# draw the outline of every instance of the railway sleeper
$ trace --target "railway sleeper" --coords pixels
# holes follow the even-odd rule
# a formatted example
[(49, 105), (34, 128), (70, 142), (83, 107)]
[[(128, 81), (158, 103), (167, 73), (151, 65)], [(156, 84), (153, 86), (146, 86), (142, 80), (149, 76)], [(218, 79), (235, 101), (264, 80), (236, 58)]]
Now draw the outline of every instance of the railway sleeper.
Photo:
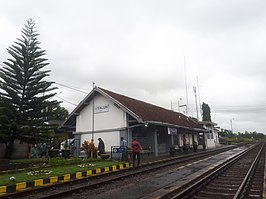
[[(231, 169), (224, 172), (229, 173), (238, 174), (238, 173), (243, 171), (239, 170), (239, 168), (237, 169), (231, 170)], [(241, 168), (247, 170), (249, 169), (247, 168)]]
[(259, 177), (261, 178), (256, 178), (252, 179), (252, 183), (257, 184), (262, 183), (263, 180), (261, 180), (265, 177), (263, 176)]
[(255, 177), (258, 176), (259, 177), (264, 175), (264, 169), (257, 169), (254, 175)]
[(262, 176), (254, 176), (252, 179), (253, 182), (262, 182), (264, 178), (264, 175), (260, 175)]
[(263, 183), (261, 182), (259, 183), (252, 183), (250, 187), (250, 189), (258, 189), (262, 190), (263, 186)]
[(208, 184), (205, 188), (206, 190), (214, 192), (219, 191), (227, 192), (228, 191), (236, 192), (238, 189), (238, 187), (230, 187), (226, 186), (226, 187), (221, 186), (217, 186), (215, 187), (211, 185), (209, 187)]
[(248, 195), (260, 195), (261, 193), (261, 191), (259, 190), (254, 191), (256, 190), (251, 191), (247, 192), (250, 194)]
[(239, 177), (235, 176), (230, 176), (232, 177), (226, 176), (219, 176), (217, 179), (228, 181), (228, 180), (231, 181), (236, 181), (241, 180), (242, 181), (244, 177), (240, 177), (239, 175)]
[(214, 199), (212, 198), (214, 197), (208, 198), (205, 196), (204, 197), (195, 195), (194, 197), (193, 195), (193, 199)]
[(238, 176), (242, 173), (243, 174), (243, 175), (246, 174), (241, 172), (240, 174), (239, 172), (228, 172), (226, 173), (225, 173), (221, 176), (229, 177), (234, 176)]
[(247, 191), (252, 192), (262, 193), (261, 192), (262, 189), (260, 187), (252, 188), (254, 187), (251, 188)]
[(216, 198), (214, 199), (218, 198), (222, 198), (223, 199), (228, 198), (232, 198), (234, 195), (234, 193), (224, 193), (214, 192), (204, 191), (200, 191), (200, 192), (195, 195), (197, 195), (202, 197), (206, 196), (205, 197), (213, 198), (211, 199)]
[(213, 181), (217, 184), (223, 184), (236, 185), (240, 185), (242, 181), (243, 180), (234, 180), (234, 181), (229, 179), (225, 180), (216, 179)]
[(250, 194), (245, 198), (250, 199), (258, 199), (259, 197), (259, 199), (263, 197), (260, 195), (256, 195)]
[(231, 184), (233, 185), (229, 184), (224, 184), (216, 183), (212, 182), (209, 186), (218, 187), (229, 188), (233, 187), (234, 188), (238, 188), (239, 186), (240, 185)]

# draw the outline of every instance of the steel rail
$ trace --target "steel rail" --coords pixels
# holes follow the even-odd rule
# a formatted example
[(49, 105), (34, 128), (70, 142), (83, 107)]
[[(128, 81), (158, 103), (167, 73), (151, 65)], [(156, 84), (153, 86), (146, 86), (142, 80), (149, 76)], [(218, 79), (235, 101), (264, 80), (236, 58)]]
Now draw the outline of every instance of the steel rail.
[(213, 151), (205, 152), (201, 154), (199, 153), (195, 158), (195, 154), (193, 155), (185, 156), (174, 159), (173, 158), (171, 162), (166, 161), (162, 162), (158, 162), (155, 164), (148, 164), (143, 166), (137, 167), (136, 168), (132, 170), (128, 170), (128, 172), (119, 174), (108, 180), (104, 179), (103, 180), (102, 182), (94, 183), (69, 190), (57, 193), (42, 197), (39, 199), (51, 199), (62, 198), (70, 195), (74, 193), (80, 193), (84, 190), (99, 186), (100, 185), (108, 184), (109, 182), (113, 182), (113, 181), (125, 178), (139, 174), (154, 170), (157, 170), (166, 166), (168, 166), (190, 161), (194, 160), (197, 158), (201, 158), (212, 155), (213, 154), (217, 154), (219, 150), (215, 150)]
[[(208, 151), (204, 151), (191, 154), (184, 155), (179, 157), (175, 157), (160, 161), (148, 163), (136, 168), (132, 169), (125, 169), (118, 171), (111, 172), (107, 174), (98, 174), (94, 176), (84, 177), (79, 179), (75, 179), (61, 183), (61, 182), (54, 184), (52, 184), (41, 187), (32, 188), (17, 192), (3, 195), (0, 196), (0, 199), (11, 198), (20, 198), (29, 195), (33, 193), (40, 192), (49, 191), (49, 187), (50, 188), (56, 189), (58, 187), (65, 186), (82, 183), (91, 181), (92, 180), (105, 176), (105, 177), (109, 176), (111, 179), (110, 181), (119, 180), (119, 179), (128, 177), (134, 175), (140, 174), (140, 173), (149, 171), (159, 169), (163, 167), (186, 162), (201, 158), (202, 158), (216, 154), (236, 148), (243, 145), (238, 145), (236, 146), (231, 146), (229, 147), (216, 149)], [(102, 179), (107, 181), (103, 182), (97, 183), (91, 184), (90, 187), (110, 182), (106, 179)], [(72, 190), (72, 192), (76, 191), (78, 192), (83, 189), (81, 188), (76, 188), (76, 190)], [(46, 197), (45, 196), (42, 198), (49, 198), (48, 196)], [(51, 194), (50, 198), (54, 198)], [(60, 195), (59, 193), (58, 196)]]
[(233, 199), (238, 199), (243, 197), (243, 193), (245, 190), (246, 186), (247, 186), (249, 181), (254, 173), (255, 169), (257, 166), (263, 150), (265, 145), (264, 143), (260, 150), (252, 164), (245, 177), (237, 191)]
[(159, 197), (162, 199), (184, 199), (189, 197), (190, 196), (202, 187), (211, 180), (218, 176), (218, 175), (224, 171), (240, 159), (245, 155), (249, 153), (250, 151), (256, 147), (257, 146), (254, 146), (242, 152), (236, 156), (222, 164), (211, 170), (210, 173), (205, 176), (199, 176), (197, 180), (190, 185), (187, 186), (185, 185), (176, 190), (172, 190), (174, 191), (166, 194), (167, 195), (161, 196)]
[(195, 156), (195, 154), (181, 157), (173, 159), (171, 160), (173, 161), (168, 161), (156, 162), (156, 164), (147, 164), (133, 169), (127, 169), (127, 172), (119, 173), (115, 175), (109, 179), (104, 179), (100, 182), (94, 183), (87, 185), (71, 189), (72, 190), (66, 190), (46, 196), (44, 196), (38, 199), (51, 199), (62, 198), (70, 195), (74, 193), (78, 193), (82, 192), (82, 190), (90, 189), (97, 186), (107, 184), (116, 180), (118, 180), (132, 176), (150, 171), (159, 170), (157, 169), (163, 168), (167, 166), (178, 164), (191, 161), (196, 159), (197, 158), (203, 158), (211, 155), (218, 152), (219, 150), (217, 151), (209, 151), (207, 154), (206, 152), (201, 154), (200, 153)]

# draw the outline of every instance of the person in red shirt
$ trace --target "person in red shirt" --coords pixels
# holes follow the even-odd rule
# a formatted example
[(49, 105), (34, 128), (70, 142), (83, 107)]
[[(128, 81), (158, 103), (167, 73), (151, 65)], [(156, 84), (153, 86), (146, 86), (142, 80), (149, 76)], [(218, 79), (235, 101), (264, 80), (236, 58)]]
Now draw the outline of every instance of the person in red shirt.
[(135, 167), (135, 161), (137, 157), (137, 166), (141, 165), (140, 164), (140, 154), (143, 150), (141, 145), (140, 142), (135, 139), (134, 139), (132, 143), (132, 147), (133, 159), (133, 167)]

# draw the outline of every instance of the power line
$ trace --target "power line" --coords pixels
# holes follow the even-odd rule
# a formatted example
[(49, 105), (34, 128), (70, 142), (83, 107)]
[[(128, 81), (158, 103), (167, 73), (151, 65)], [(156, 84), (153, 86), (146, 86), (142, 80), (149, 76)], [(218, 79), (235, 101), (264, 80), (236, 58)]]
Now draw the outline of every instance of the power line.
[[(56, 97), (64, 101), (65, 102), (70, 104), (74, 106), (77, 106), (77, 104), (71, 102), (63, 98), (58, 96), (58, 95), (62, 93), (63, 92), (61, 92), (57, 93), (54, 97)], [(52, 94), (53, 93), (48, 91), (48, 93)]]
[(68, 86), (60, 83), (55, 82), (55, 84), (68, 88), (82, 93), (87, 94), (89, 93), (84, 91), (83, 91), (79, 89), (71, 87), (72, 86)]
[(65, 102), (70, 104), (74, 106), (76, 106), (78, 105), (71, 102), (69, 102), (69, 101), (62, 98), (58, 96), (54, 96), (64, 101)]

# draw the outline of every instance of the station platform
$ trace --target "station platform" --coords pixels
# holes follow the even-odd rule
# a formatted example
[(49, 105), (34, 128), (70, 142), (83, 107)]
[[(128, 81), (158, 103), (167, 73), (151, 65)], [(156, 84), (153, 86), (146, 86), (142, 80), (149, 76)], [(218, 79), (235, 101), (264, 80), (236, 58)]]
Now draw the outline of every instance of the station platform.
[[(180, 152), (176, 152), (175, 156), (170, 156), (169, 151), (168, 153), (164, 153), (157, 155), (159, 156), (149, 155), (149, 156), (145, 154), (141, 155), (140, 164), (140, 165), (154, 162), (161, 160), (171, 159), (171, 158), (175, 157), (179, 157), (193, 154), (198, 153), (196, 152), (191, 151), (186, 153), (179, 151)], [(198, 150), (198, 152), (201, 151), (204, 151), (202, 150)], [(211, 150), (210, 148), (209, 150)]]
[[(172, 156), (170, 156), (169, 152), (167, 153), (163, 153), (158, 155), (158, 156), (143, 154), (142, 155), (141, 154), (140, 165), (143, 164), (151, 163), (157, 161), (166, 159), (170, 159), (173, 158)], [(224, 146), (222, 145), (216, 148), (207, 149), (203, 150), (204, 149), (199, 149), (195, 152), (192, 151), (194, 150), (187, 151), (189, 152), (176, 151), (174, 157), (180, 157), (183, 156), (190, 155), (201, 152), (205, 151), (209, 151), (214, 150), (218, 148), (228, 148), (233, 146), (231, 145), (226, 145)]]
[[(126, 192), (127, 199), (133, 199), (138, 198), (149, 199), (160, 198), (168, 194), (173, 190), (178, 190), (179, 188), (201, 176), (208, 171), (221, 164), (229, 159), (233, 156), (235, 156), (247, 148), (243, 147), (233, 149), (229, 150), (220, 154), (214, 155), (200, 160), (196, 160), (189, 164), (180, 166), (170, 170), (159, 172), (154, 174), (150, 177), (144, 178), (139, 181), (127, 184), (127, 186), (122, 186), (115, 189), (111, 192), (112, 194), (108, 192), (97, 195), (94, 199), (99, 199), (110, 198), (108, 199), (124, 198)], [(173, 158), (168, 155), (170, 154), (162, 154), (158, 156), (144, 156), (141, 160), (141, 165), (151, 162), (168, 158)], [(181, 153), (177, 154), (174, 158), (198, 153), (201, 151), (193, 152), (192, 151), (188, 153)], [(212, 150), (211, 148), (207, 150)]]

